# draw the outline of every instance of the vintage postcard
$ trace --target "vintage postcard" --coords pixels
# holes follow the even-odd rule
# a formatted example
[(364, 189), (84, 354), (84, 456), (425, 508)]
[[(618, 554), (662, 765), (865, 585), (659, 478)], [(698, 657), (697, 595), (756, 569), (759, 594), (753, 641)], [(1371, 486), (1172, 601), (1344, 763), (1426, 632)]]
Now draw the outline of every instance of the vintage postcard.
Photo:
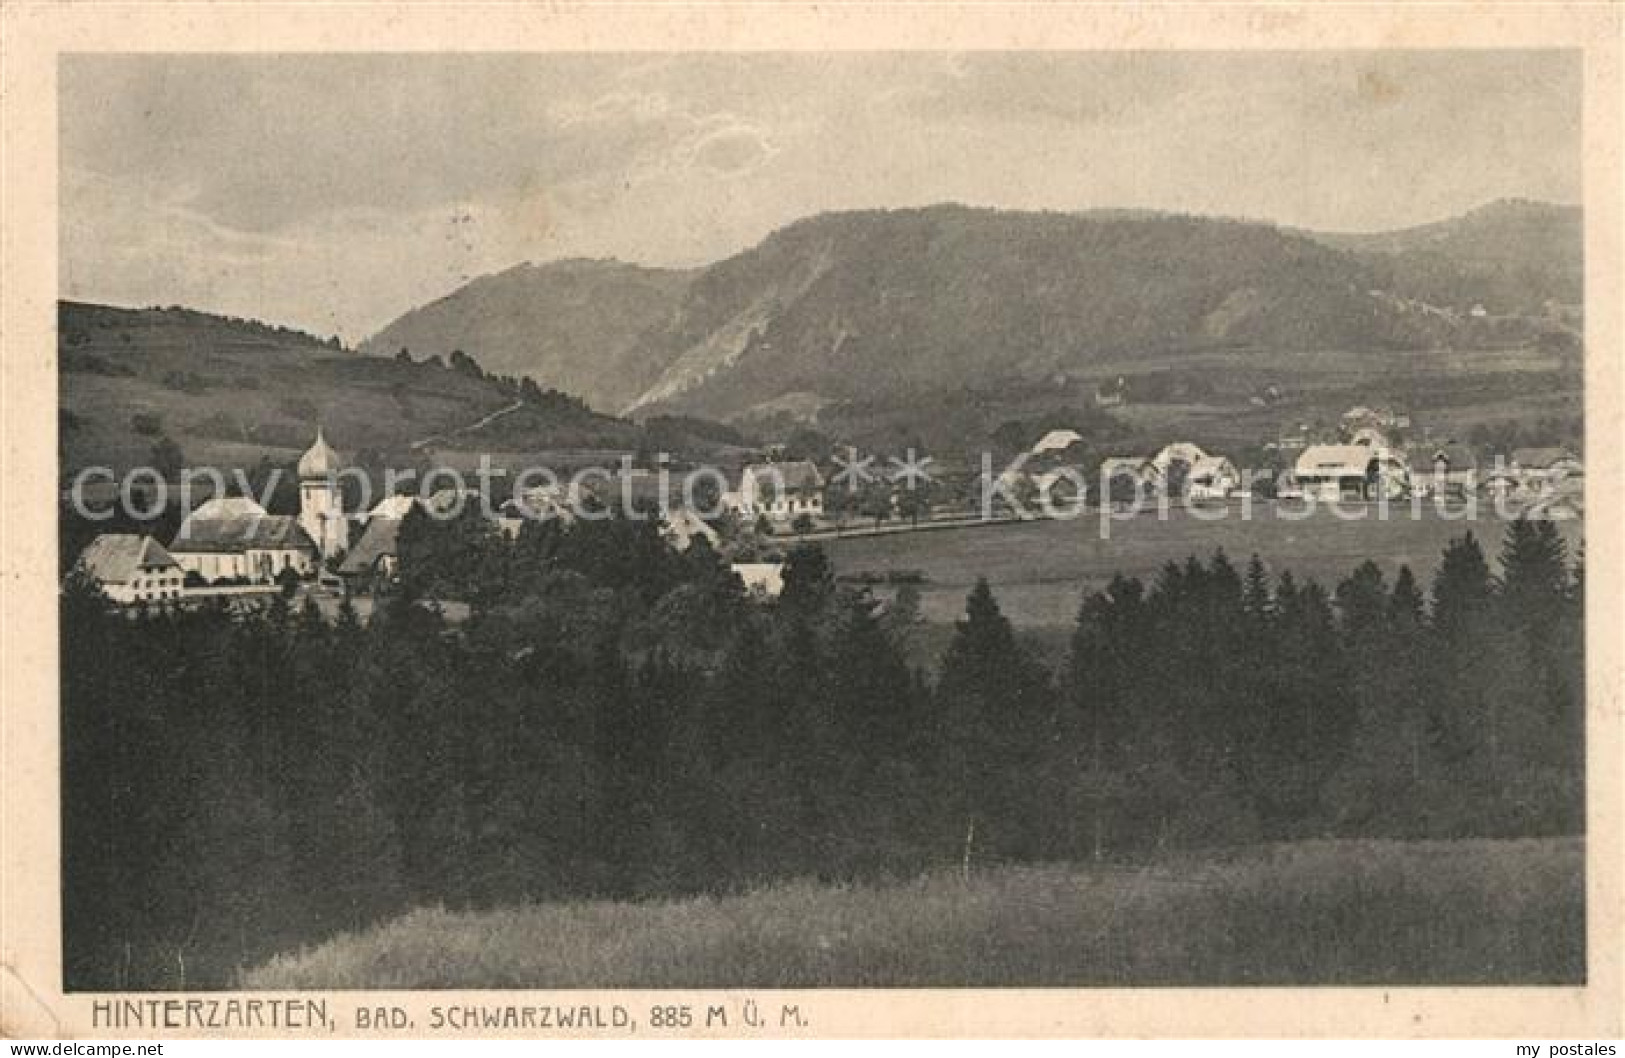
[(1620, 9), (1614, 5), (1097, 6), (15, 5), (4, 20), (4, 886), (0, 1032), (12, 1037), (1508, 1036), (1586, 1041), (1621, 1035), (1621, 710)]

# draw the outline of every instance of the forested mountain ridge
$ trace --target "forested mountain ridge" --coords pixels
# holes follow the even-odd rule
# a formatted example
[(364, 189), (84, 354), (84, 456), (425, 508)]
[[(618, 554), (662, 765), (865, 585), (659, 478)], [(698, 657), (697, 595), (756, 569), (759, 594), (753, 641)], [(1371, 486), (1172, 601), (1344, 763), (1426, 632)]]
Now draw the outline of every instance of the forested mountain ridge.
[(1531, 339), (1552, 326), (1552, 306), (1578, 304), (1582, 262), (1578, 208), (1503, 201), (1438, 224), (1374, 235), (1315, 233), (1255, 222), (1122, 210), (1064, 213), (1005, 211), (952, 205), (820, 214), (792, 223), (738, 254), (695, 271), (658, 271), (608, 261), (523, 267), (480, 280), (392, 324), (362, 348), (377, 353), (459, 347), (503, 369), (525, 370), (609, 409), (643, 415), (670, 410), (733, 418), (790, 401), (800, 407), (1033, 380), (1061, 374), (1088, 376), (1104, 363), (1128, 360), (1153, 370), (1195, 350), (1239, 349), (1258, 370), (1288, 370), (1305, 350), (1455, 350)]
[(476, 279), (438, 300), (408, 312), (359, 345), (362, 353), (393, 357), (402, 347), (418, 358), (464, 350), (494, 372), (531, 375), (556, 388), (579, 395), (595, 408), (615, 412), (654, 382), (667, 364), (649, 357), (641, 339), (645, 331), (660, 324), (675, 310), (690, 273), (598, 260), (567, 260), (540, 265), (527, 264)]
[(640, 433), (633, 424), (594, 412), (575, 397), (517, 378), (489, 373), (470, 357), (402, 359), (359, 356), (338, 342), (251, 320), (233, 319), (182, 308), (131, 309), (63, 301), (58, 310), (59, 455), (64, 476), (86, 466), (103, 465), (120, 472), (135, 466), (154, 466), (169, 475), (181, 466), (252, 466), (262, 458), (291, 459), (309, 445), (318, 424), (348, 457), (367, 450), (402, 467), (412, 465), (413, 447), (466, 436), (457, 432), (512, 408), (469, 442), (494, 447), (633, 447)]

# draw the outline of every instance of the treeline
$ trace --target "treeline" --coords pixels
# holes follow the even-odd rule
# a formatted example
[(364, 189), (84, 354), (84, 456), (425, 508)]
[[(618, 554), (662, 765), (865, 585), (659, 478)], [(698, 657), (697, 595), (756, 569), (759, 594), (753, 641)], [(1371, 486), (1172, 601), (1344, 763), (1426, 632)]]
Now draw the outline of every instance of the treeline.
[(908, 642), (919, 624), (906, 593), (890, 606), (837, 581), (821, 550), (795, 550), (778, 600), (753, 599), (703, 542), (680, 555), (663, 546), (652, 521), (528, 523), (515, 545), (491, 546), (458, 575), (479, 578), (468, 619), (450, 626), (439, 611), (443, 539), (403, 547), (402, 585), (364, 623), (347, 603), (334, 618), (278, 600), (249, 611), (111, 612), (88, 587), (70, 582), (63, 597), (63, 849), (66, 977), (70, 989), (224, 985), (240, 965), (419, 906), (483, 907), (557, 898), (717, 891), (793, 875), (837, 879), (1016, 861), (1142, 857), (1177, 848), (1334, 835), (1511, 835), (1579, 832), (1583, 819), (1580, 575), (1550, 524), (1513, 523), (1496, 578), (1472, 536), (1453, 542), (1428, 593), (1405, 571), (1391, 584), (1368, 562), (1331, 592), (1253, 563), (1239, 572), (1222, 554), (1168, 567), (1149, 584), (1123, 578), (1083, 602), (1068, 663), (1051, 673), (1027, 651), (985, 584), (978, 584), (935, 673), (910, 668)]

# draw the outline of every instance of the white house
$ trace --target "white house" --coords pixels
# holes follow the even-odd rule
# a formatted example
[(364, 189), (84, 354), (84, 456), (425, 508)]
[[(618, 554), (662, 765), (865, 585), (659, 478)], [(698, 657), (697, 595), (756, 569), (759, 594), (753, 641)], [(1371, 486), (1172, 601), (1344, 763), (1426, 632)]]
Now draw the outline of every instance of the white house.
[(1191, 464), (1187, 480), (1187, 497), (1196, 502), (1223, 500), (1230, 496), (1240, 487), (1241, 477), (1235, 466), (1228, 458), (1220, 456), (1203, 456)]
[(748, 562), (746, 563), (733, 563), (730, 570), (742, 580), (747, 594), (760, 598), (776, 598), (781, 594), (783, 587), (783, 562)]
[(824, 512), (823, 495), (824, 481), (816, 466), (811, 461), (789, 461), (751, 465), (744, 468), (738, 489), (725, 498), (729, 505), (745, 518), (767, 517), (776, 520), (792, 520), (802, 514), (819, 518)]
[(1366, 497), (1368, 481), (1374, 476), (1376, 462), (1371, 448), (1355, 445), (1310, 445), (1303, 450), (1295, 463), (1294, 476), (1304, 498), (1326, 501), (1340, 500), (1349, 494), (1362, 498)]
[(179, 599), (184, 587), (184, 571), (172, 556), (156, 541), (146, 536), (131, 534), (104, 534), (95, 538), (83, 551), (77, 564), (79, 570), (94, 580), (108, 599), (121, 604)]
[(1149, 460), (1160, 476), (1167, 476), (1168, 468), (1176, 461), (1183, 462), (1192, 467), (1200, 460), (1206, 457), (1205, 451), (1195, 444), (1186, 442), (1176, 442), (1166, 446)]

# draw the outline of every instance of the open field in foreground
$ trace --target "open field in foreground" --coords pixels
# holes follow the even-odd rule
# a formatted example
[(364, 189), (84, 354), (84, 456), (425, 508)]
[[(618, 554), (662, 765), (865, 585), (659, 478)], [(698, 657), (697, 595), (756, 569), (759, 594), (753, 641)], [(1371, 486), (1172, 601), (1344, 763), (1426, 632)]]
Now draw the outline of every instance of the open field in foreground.
[(1584, 842), (1575, 838), (1455, 842), (1315, 842), (1190, 856), (1147, 867), (1060, 865), (935, 874), (906, 882), (841, 887), (796, 881), (740, 895), (636, 903), (587, 901), (481, 912), (421, 911), (246, 972), (240, 983), (246, 989), (684, 987), (1576, 983), (1584, 980)]
[[(1109, 537), (1102, 539), (1100, 516), (1093, 512), (1077, 520), (1045, 520), (829, 540), (823, 543), (840, 574), (918, 569), (926, 579), (920, 586), (922, 615), (931, 622), (950, 622), (962, 616), (966, 595), (979, 576), (986, 576), (1005, 614), (1019, 627), (1072, 626), (1085, 592), (1100, 590), (1118, 573), (1150, 579), (1169, 560), (1180, 562), (1192, 554), (1206, 558), (1221, 547), (1240, 570), (1256, 551), (1274, 574), (1290, 569), (1296, 578), (1318, 578), (1329, 590), (1369, 557), (1391, 577), (1407, 563), (1426, 587), (1449, 540), (1472, 530), (1493, 564), (1506, 528), (1485, 503), (1474, 521), (1442, 517), (1426, 506), (1420, 518), (1410, 518), (1408, 508), (1396, 506), (1385, 521), (1378, 521), (1376, 506), (1361, 509), (1369, 518), (1344, 521), (1323, 507), (1306, 520), (1282, 520), (1272, 502), (1256, 501), (1251, 517), (1244, 521), (1237, 506), (1209, 511), (1204, 518), (1176, 508), (1163, 520), (1153, 510), (1109, 525)], [(1558, 523), (1573, 552), (1581, 541), (1581, 521)]]

